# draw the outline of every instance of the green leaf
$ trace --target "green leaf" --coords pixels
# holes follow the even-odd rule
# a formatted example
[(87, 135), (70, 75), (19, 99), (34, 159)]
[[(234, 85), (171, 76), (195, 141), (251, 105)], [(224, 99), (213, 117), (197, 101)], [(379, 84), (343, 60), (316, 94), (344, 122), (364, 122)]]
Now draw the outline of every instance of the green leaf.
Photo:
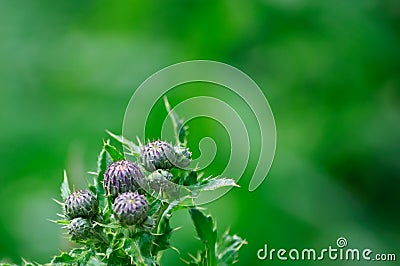
[(63, 252), (61, 255), (53, 257), (52, 261), (51, 259), (51, 264), (55, 264), (59, 263), (64, 264), (71, 264), (76, 262), (75, 258), (68, 254), (69, 253)]
[(230, 186), (232, 186), (239, 187), (233, 179), (219, 178), (213, 178), (215, 179), (208, 180), (207, 183), (204, 184), (200, 186), (200, 191), (206, 191), (215, 190), (219, 188)]
[(173, 125), (176, 142), (177, 145), (181, 145), (186, 146), (187, 142), (186, 138), (188, 134), (188, 126), (184, 126), (184, 120), (179, 118), (179, 117), (175, 111), (171, 110), (171, 109), (170, 105), (166, 96), (164, 96), (164, 103), (169, 116), (171, 120)]
[(187, 262), (190, 265), (231, 265), (237, 262), (240, 248), (248, 242), (236, 235), (230, 235), (228, 230), (217, 240), (217, 232), (211, 217), (205, 215), (198, 209), (193, 208), (189, 210), (199, 238), (203, 241), (206, 247), (206, 252), (199, 252), (196, 257), (191, 255), (191, 261)]
[[(28, 261), (23, 258), (20, 259), (22, 259), (22, 263), (24, 263), (21, 265), (26, 266), (34, 266), (34, 263), (32, 263)], [(37, 265), (39, 265), (38, 263)]]
[(160, 210), (161, 206), (161, 201), (157, 199), (154, 200), (150, 202), (149, 201), (149, 205), (148, 216), (152, 216), (153, 215)]
[(64, 171), (64, 178), (60, 188), (61, 192), (61, 196), (64, 201), (67, 199), (67, 198), (71, 193), (69, 186), (67, 174), (65, 170)]
[(110, 218), (113, 212), (112, 209), (112, 199), (109, 197), (107, 197), (104, 204), (105, 205), (103, 211), (103, 220), (108, 221), (109, 221)]
[(189, 173), (183, 177), (183, 185), (186, 186), (190, 186), (194, 185), (198, 183), (198, 176), (197, 172), (193, 171), (189, 171), (191, 172), (187, 172)]
[(158, 227), (158, 231), (156, 235), (154, 235), (154, 243), (152, 251), (152, 254), (156, 254), (160, 251), (167, 249), (170, 247), (170, 240), (173, 230), (173, 228), (171, 228), (169, 219), (163, 219), (160, 223)]
[(8, 262), (8, 259), (2, 259), (4, 260), (0, 260), (0, 266), (19, 266), (16, 264)]
[(106, 141), (108, 142), (104, 142), (104, 148), (105, 150), (110, 156), (113, 161), (125, 160), (125, 158), (123, 154), (115, 147), (109, 144), (109, 140)]
[(195, 266), (206, 265), (206, 261), (205, 263), (204, 259), (206, 252), (204, 251), (198, 251), (197, 255), (195, 256), (189, 253), (190, 259), (189, 261), (186, 260), (182, 258), (180, 259), (183, 261), (187, 264), (191, 266)]
[(97, 174), (94, 179), (94, 184), (97, 196), (102, 207), (103, 206), (105, 202), (104, 197), (105, 193), (104, 191), (103, 184), (104, 174), (109, 164), (111, 164), (111, 159), (109, 155), (106, 151), (104, 147), (103, 147), (98, 157), (97, 168)]
[(216, 243), (217, 235), (216, 229), (214, 225), (213, 221), (210, 215), (206, 215), (198, 209), (196, 208), (190, 208), (189, 211), (190, 214), (196, 229), (196, 231), (200, 239), (204, 242), (213, 245)]
[(182, 200), (175, 200), (168, 204), (164, 203), (159, 208), (159, 209), (155, 215), (156, 220), (155, 224), (156, 224), (155, 230), (153, 232), (154, 240), (154, 244), (152, 250), (152, 254), (155, 255), (160, 251), (164, 250), (171, 247), (170, 243), (169, 241), (174, 230), (170, 225), (170, 221), (171, 215), (174, 211), (185, 208), (184, 206), (180, 204)]
[(91, 255), (91, 253), (88, 246), (85, 247), (72, 249), (69, 253), (69, 255), (73, 257), (76, 263), (80, 265), (87, 265), (87, 263), (90, 259)]
[(236, 235), (229, 235), (229, 230), (227, 230), (220, 238), (218, 242), (218, 247), (217, 249), (219, 265), (231, 265), (237, 262), (240, 248), (247, 243), (245, 240)]
[(141, 146), (136, 144), (130, 140), (120, 135), (117, 135), (107, 130), (106, 132), (113, 138), (125, 146), (131, 153), (136, 154), (140, 154), (141, 152)]
[(88, 190), (89, 190), (95, 194), (97, 195), (97, 191), (96, 186), (93, 185), (89, 183), (87, 186)]
[(136, 265), (146, 265), (145, 260), (142, 256), (140, 249), (137, 243), (133, 240), (129, 238), (125, 238), (127, 239), (124, 239), (124, 243), (123, 248), (126, 254), (127, 255), (128, 255), (131, 261), (131, 264)]
[(207, 259), (207, 265), (212, 266), (217, 265), (216, 249), (217, 231), (211, 216), (206, 215), (196, 208), (189, 208), (189, 212), (195, 227), (198, 237), (202, 240), (206, 247), (207, 253), (206, 255)]
[(107, 263), (100, 261), (99, 258), (93, 257), (92, 256), (88, 262), (87, 261), (87, 266), (107, 266)]
[(141, 254), (145, 257), (151, 257), (151, 251), (153, 238), (151, 234), (148, 232), (145, 231), (141, 232), (138, 238), (138, 241), (140, 249)]

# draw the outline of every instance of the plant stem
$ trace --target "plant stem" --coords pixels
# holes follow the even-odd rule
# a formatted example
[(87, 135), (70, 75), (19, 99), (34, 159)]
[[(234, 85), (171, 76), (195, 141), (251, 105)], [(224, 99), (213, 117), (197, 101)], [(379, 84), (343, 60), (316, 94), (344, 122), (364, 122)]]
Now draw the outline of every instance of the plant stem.
[[(153, 237), (154, 239), (154, 235), (158, 235), (162, 233), (160, 228), (160, 224), (164, 215), (165, 211), (168, 209), (169, 205), (170, 204), (165, 203), (161, 203), (161, 207), (160, 208), (157, 212), (156, 218), (157, 216), (157, 218), (154, 225), (153, 233)], [(152, 242), (151, 251), (153, 251), (155, 250), (154, 245), (158, 244), (153, 241)], [(151, 254), (156, 257), (157, 257), (157, 253), (159, 252), (154, 253), (156, 254)], [(157, 258), (160, 259), (160, 258), (161, 257)]]
[(207, 249), (208, 253), (207, 251), (207, 265), (210, 266), (214, 266), (218, 265), (218, 262), (216, 256), (215, 248), (210, 247), (210, 248)]
[(159, 232), (159, 225), (164, 215), (163, 215), (166, 209), (168, 208), (169, 204), (165, 203), (161, 203), (161, 206), (159, 210), (158, 210), (156, 215), (155, 215), (157, 218), (154, 224), (155, 226), (153, 232), (154, 234), (158, 234)]

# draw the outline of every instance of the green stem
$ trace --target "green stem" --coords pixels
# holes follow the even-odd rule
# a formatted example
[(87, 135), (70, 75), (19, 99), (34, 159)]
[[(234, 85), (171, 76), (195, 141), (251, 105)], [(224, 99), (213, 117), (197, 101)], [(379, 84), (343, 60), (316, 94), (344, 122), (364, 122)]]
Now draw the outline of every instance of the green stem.
[(207, 248), (207, 265), (210, 266), (214, 266), (218, 265), (218, 262), (216, 257), (215, 246), (214, 248), (210, 246), (211, 247)]
[(155, 228), (155, 233), (160, 233), (159, 230), (160, 230), (159, 227), (161, 221), (164, 216), (164, 213), (169, 206), (168, 204), (164, 203), (162, 203), (162, 205), (158, 212), (157, 213), (157, 219), (155, 223), (156, 227)]
[[(154, 240), (154, 235), (157, 235), (162, 233), (160, 228), (160, 224), (164, 216), (164, 213), (167, 209), (169, 205), (170, 204), (165, 203), (161, 203), (161, 207), (160, 208), (155, 216), (157, 217), (155, 222), (155, 226), (153, 232), (153, 238)], [(156, 243), (153, 242), (155, 241), (152, 241), (151, 250), (152, 252), (156, 251), (154, 247)], [(155, 252), (156, 253), (152, 254), (153, 256), (157, 257), (158, 252)], [(158, 257), (158, 261), (160, 258), (161, 257)]]

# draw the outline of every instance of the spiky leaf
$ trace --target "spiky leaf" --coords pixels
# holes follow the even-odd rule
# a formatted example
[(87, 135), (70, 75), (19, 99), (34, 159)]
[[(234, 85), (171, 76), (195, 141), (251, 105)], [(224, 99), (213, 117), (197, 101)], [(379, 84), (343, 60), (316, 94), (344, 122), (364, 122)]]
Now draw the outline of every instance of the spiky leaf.
[(196, 208), (189, 208), (189, 212), (195, 227), (198, 237), (202, 240), (206, 247), (207, 253), (206, 258), (207, 256), (207, 265), (211, 266), (212, 265), (217, 265), (216, 249), (217, 233), (214, 223), (210, 215), (206, 215), (202, 212)]
[[(35, 264), (33, 263), (28, 261), (23, 258), (20, 259), (22, 259), (22, 263), (24, 263), (21, 265), (26, 266), (35, 266)], [(36, 264), (39, 265), (37, 262)]]
[(109, 131), (106, 131), (110, 136), (122, 144), (133, 154), (140, 154), (141, 150), (141, 146), (136, 144), (123, 136), (117, 135)]
[(159, 231), (154, 237), (154, 244), (152, 252), (153, 254), (157, 254), (158, 252), (169, 248), (170, 246), (170, 240), (173, 229), (170, 225), (170, 223), (169, 219), (164, 219), (160, 222), (158, 230)]
[(138, 237), (138, 243), (140, 248), (141, 254), (145, 257), (151, 257), (151, 250), (153, 237), (152, 236), (149, 232), (145, 231), (143, 232), (141, 232)]
[(188, 134), (188, 126), (184, 126), (184, 120), (180, 118), (179, 117), (175, 111), (171, 109), (170, 105), (166, 96), (164, 96), (164, 103), (169, 116), (171, 120), (173, 125), (176, 142), (177, 145), (182, 144), (180, 145), (186, 146), (187, 142), (186, 138)]
[(98, 157), (97, 170), (97, 175), (95, 178), (95, 186), (99, 200), (101, 203), (103, 200), (104, 190), (103, 185), (104, 173), (106, 170), (111, 160), (110, 156), (109, 155), (106, 151), (104, 147), (103, 147)]
[(230, 235), (228, 229), (220, 238), (218, 242), (218, 247), (217, 249), (219, 265), (231, 265), (237, 262), (240, 248), (247, 243), (245, 240), (236, 235)]
[(53, 257), (51, 264), (71, 264), (76, 263), (75, 258), (73, 257), (69, 254), (65, 252), (64, 251), (61, 255)]
[(63, 181), (60, 188), (61, 194), (62, 199), (65, 201), (71, 192), (69, 186), (69, 184), (67, 174), (65, 170), (64, 171), (64, 176)]
[(215, 190), (219, 188), (232, 186), (239, 187), (233, 179), (219, 178), (213, 178), (215, 179), (208, 180), (205, 184), (201, 185), (200, 190), (202, 191), (206, 191)]
[(128, 255), (131, 261), (131, 264), (136, 265), (147, 265), (144, 258), (141, 253), (138, 244), (133, 239), (127, 238), (125, 240), (124, 238), (123, 250), (125, 251), (126, 255)]
[(198, 176), (197, 172), (193, 171), (190, 171), (188, 174), (184, 175), (182, 179), (183, 179), (183, 185), (186, 186), (190, 186), (194, 185), (198, 183)]
[(104, 143), (104, 147), (105, 151), (109, 154), (111, 158), (114, 162), (116, 161), (125, 160), (125, 158), (123, 154), (115, 147), (111, 145), (110, 145), (109, 141), (105, 142)]

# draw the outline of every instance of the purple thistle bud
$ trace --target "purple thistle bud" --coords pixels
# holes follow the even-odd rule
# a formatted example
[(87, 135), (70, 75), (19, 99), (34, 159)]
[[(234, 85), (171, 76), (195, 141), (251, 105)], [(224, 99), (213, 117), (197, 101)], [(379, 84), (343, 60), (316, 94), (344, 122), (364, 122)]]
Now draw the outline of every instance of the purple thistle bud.
[(114, 198), (118, 196), (119, 194), (130, 191), (136, 191), (139, 187), (140, 182), (144, 179), (144, 175), (142, 171), (139, 166), (135, 163), (131, 162), (127, 160), (122, 160), (113, 163), (108, 167), (104, 174), (104, 180), (103, 184), (108, 196), (109, 194)]
[(150, 142), (143, 147), (141, 154), (141, 163), (146, 170), (152, 172), (158, 169), (164, 169), (168, 170), (174, 167), (183, 168), (188, 166), (190, 162), (191, 154), (186, 148), (174, 147), (170, 144), (164, 141), (156, 140), (158, 141)]
[(145, 221), (147, 217), (148, 207), (148, 203), (145, 196), (141, 195), (136, 192), (127, 192), (120, 195), (116, 198), (114, 203), (112, 207), (114, 214), (116, 218), (121, 224), (126, 225), (136, 225), (140, 224)]
[(72, 240), (82, 240), (86, 239), (90, 236), (91, 230), (91, 226), (90, 222), (86, 219), (79, 217), (77, 218), (73, 218), (68, 225), (68, 231), (71, 236)]
[(92, 218), (98, 214), (98, 200), (94, 193), (88, 190), (78, 190), (78, 191), (71, 193), (67, 198), (64, 205), (65, 215), (68, 219), (71, 219), (79, 217), (88, 218)]

